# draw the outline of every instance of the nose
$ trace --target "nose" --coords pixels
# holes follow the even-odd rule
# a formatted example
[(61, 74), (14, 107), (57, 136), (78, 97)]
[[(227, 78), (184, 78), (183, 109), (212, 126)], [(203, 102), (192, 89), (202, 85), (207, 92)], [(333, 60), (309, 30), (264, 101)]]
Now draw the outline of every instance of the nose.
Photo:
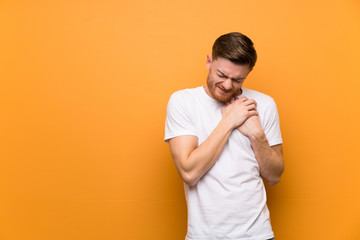
[(222, 86), (223, 84), (224, 89), (229, 90), (232, 88), (232, 82), (230, 78), (228, 78), (223, 82)]

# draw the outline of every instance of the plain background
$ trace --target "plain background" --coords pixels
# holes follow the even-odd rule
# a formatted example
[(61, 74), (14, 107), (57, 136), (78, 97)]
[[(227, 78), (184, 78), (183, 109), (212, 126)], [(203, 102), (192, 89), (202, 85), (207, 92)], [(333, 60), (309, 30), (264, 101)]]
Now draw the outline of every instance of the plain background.
[(263, 1), (252, 0), (198, 1), (179, 0), (169, 1), (62, 0), (48, 1), (0, 1), (0, 3), (0, 205), (0, 239), (4, 240), (157, 239), (184, 239), (186, 231), (186, 208), (182, 183), (173, 164), (167, 144), (163, 142), (166, 107), (170, 95), (176, 90), (204, 85), (206, 81), (206, 54), (210, 53), (213, 41), (222, 34), (237, 30), (247, 35), (254, 41), (259, 57), (257, 64), (243, 86), (269, 94), (276, 100), (280, 114), (286, 169), (281, 181), (277, 186), (267, 188), (272, 221), (277, 240), (318, 239), (360, 240), (359, 108), (360, 56), (360, 2), (356, 0), (315, 0), (291, 1), (285, 0)]

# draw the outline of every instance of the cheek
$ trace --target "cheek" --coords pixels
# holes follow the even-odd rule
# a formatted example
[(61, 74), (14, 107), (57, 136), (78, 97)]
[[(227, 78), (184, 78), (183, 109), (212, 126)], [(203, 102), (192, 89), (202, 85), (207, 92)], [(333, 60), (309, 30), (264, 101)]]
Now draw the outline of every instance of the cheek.
[(217, 76), (213, 76), (212, 79), (212, 80), (214, 84), (218, 84), (223, 82), (223, 79)]
[(218, 82), (216, 78), (217, 77), (211, 76), (210, 75), (208, 80), (210, 80), (208, 82), (212, 85), (214, 85)]

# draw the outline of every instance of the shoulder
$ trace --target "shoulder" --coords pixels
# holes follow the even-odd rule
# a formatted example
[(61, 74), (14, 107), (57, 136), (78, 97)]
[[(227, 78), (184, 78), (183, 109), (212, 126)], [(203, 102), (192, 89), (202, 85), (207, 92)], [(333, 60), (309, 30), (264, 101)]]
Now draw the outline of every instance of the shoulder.
[(179, 90), (175, 92), (170, 96), (172, 97), (186, 97), (195, 96), (199, 94), (199, 91), (201, 87), (196, 87), (198, 88), (190, 88)]
[(243, 88), (244, 93), (243, 94), (250, 99), (254, 99), (256, 102), (258, 111), (263, 113), (267, 111), (274, 112), (272, 111), (277, 111), (276, 103), (272, 97), (266, 94), (253, 90), (245, 88)]
[(198, 96), (200, 91), (199, 87), (197, 88), (191, 88), (187, 89), (179, 90), (173, 93), (170, 97), (169, 103), (171, 102), (175, 102), (180, 104), (184, 104), (193, 102), (194, 99)]
[(256, 100), (254, 101), (261, 102), (263, 104), (269, 103), (273, 103), (274, 101), (274, 99), (270, 96), (266, 94), (253, 90), (245, 88), (243, 88), (244, 94), (246, 97), (251, 98)]
[(175, 111), (184, 113), (187, 112), (192, 114), (194, 112), (194, 108), (197, 106), (196, 102), (199, 95), (199, 88), (190, 88), (192, 89), (187, 89), (179, 90), (173, 93), (170, 97), (167, 107), (168, 112), (172, 112)]

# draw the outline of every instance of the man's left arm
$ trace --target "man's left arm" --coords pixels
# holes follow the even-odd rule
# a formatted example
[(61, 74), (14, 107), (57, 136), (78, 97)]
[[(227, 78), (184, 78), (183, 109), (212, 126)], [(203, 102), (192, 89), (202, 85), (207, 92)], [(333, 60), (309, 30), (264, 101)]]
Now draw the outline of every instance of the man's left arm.
[(284, 165), (282, 144), (270, 146), (260, 122), (259, 116), (252, 116), (245, 121), (238, 129), (239, 131), (250, 139), (251, 145), (260, 168), (260, 173), (263, 178), (267, 180), (270, 185), (274, 185), (279, 182), (282, 174), (284, 170)]

